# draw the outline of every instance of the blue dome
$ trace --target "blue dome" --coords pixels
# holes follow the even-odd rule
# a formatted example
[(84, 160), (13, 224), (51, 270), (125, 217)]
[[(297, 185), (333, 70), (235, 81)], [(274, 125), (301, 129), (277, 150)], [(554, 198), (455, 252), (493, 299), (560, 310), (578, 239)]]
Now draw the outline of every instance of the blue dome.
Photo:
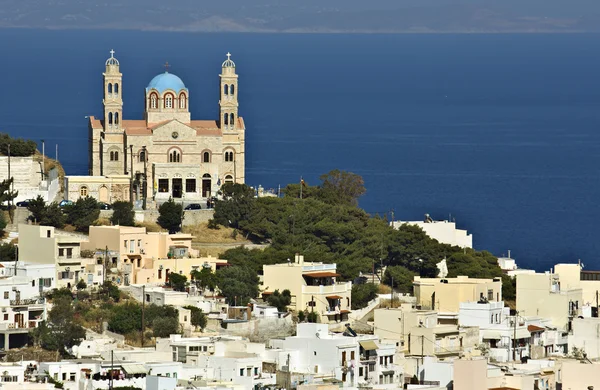
[(177, 76), (170, 73), (166, 72), (156, 76), (151, 80), (146, 89), (148, 91), (152, 89), (156, 89), (160, 94), (167, 90), (172, 90), (178, 92), (181, 90), (187, 90), (182, 80)]

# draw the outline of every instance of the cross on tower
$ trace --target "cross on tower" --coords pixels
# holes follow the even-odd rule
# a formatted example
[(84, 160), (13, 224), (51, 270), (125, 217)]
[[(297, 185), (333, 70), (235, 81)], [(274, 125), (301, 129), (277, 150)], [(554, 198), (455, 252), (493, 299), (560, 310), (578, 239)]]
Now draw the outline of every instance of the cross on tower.
[(231, 54), (228, 52), (226, 55), (228, 60), (230, 60)]
[(114, 58), (114, 53), (115, 53), (114, 49), (112, 49), (110, 50), (111, 58)]
[(168, 62), (166, 62), (164, 66), (165, 66), (165, 69), (167, 73), (170, 66)]

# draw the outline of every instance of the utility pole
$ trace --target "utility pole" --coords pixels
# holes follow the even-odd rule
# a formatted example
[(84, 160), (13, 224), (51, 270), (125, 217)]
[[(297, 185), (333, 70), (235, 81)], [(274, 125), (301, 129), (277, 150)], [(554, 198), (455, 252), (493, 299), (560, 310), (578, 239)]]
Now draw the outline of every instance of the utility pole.
[(515, 311), (514, 325), (513, 328), (513, 361), (516, 361), (516, 352), (517, 342), (516, 335), (518, 316), (519, 311)]
[(58, 163), (58, 144), (56, 144), (55, 158)]
[(291, 389), (291, 372), (289, 364), (290, 364), (290, 354), (287, 355), (286, 364), (287, 368), (286, 377), (286, 389)]
[(391, 276), (391, 308), (394, 308), (393, 304), (394, 302), (394, 287), (393, 276)]
[(142, 287), (142, 320), (141, 339), (141, 346), (143, 349), (144, 345), (144, 340), (145, 320), (145, 316), (144, 318), (145, 310), (145, 283)]
[(375, 281), (375, 272), (374, 259), (372, 259), (372, 281), (373, 285)]
[(103, 261), (103, 285), (106, 281), (106, 265), (108, 261), (108, 246), (106, 246), (105, 251), (105, 255)]
[(45, 143), (44, 139), (41, 140), (42, 146), (42, 170), (41, 168), (42, 174), (42, 180), (46, 179), (45, 178)]
[(130, 189), (129, 193), (130, 197), (130, 202), (133, 206), (133, 145), (130, 145)]
[(300, 200), (302, 200), (303, 183), (304, 183), (303, 179), (301, 176), (300, 187)]
[(142, 209), (146, 211), (147, 201), (147, 166), (146, 162), (147, 160), (146, 156), (147, 156), (146, 146), (142, 146), (142, 151), (144, 155), (143, 168), (144, 166), (143, 181), (143, 200)]
[(113, 380), (114, 370), (113, 366), (114, 362), (114, 354), (112, 349), (111, 352), (111, 365), (110, 376), (109, 389), (113, 390)]
[[(8, 150), (8, 177), (11, 181), (12, 179), (11, 186), (11, 192), (14, 192), (14, 181), (11, 174), (11, 147), (10, 142), (7, 146)], [(12, 200), (9, 200), (9, 216), (12, 224), (13, 220), (13, 213), (14, 213), (13, 209), (14, 203), (14, 199), (10, 199)]]

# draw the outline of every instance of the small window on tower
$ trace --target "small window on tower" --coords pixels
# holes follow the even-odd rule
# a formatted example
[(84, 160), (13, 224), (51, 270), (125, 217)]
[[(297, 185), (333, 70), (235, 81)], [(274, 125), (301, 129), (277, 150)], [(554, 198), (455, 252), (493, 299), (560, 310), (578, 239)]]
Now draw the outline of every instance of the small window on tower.
[(107, 86), (107, 91), (109, 95), (112, 94), (113, 90), (112, 83), (109, 83)]
[(82, 186), (80, 189), (80, 196), (83, 197), (87, 197), (88, 195), (88, 187), (86, 186)]
[(112, 125), (113, 123), (113, 114), (112, 112), (108, 114), (108, 121), (109, 125)]
[(117, 83), (115, 83), (114, 88), (114, 93), (117, 94), (119, 93), (119, 84)]
[(164, 107), (167, 108), (173, 108), (173, 97), (171, 94), (167, 94), (165, 97), (165, 102)]
[(158, 100), (157, 95), (155, 94), (151, 94), (150, 101), (150, 108), (155, 109), (157, 108)]
[(230, 116), (230, 125), (233, 126), (234, 126), (235, 123), (234, 118), (235, 118), (233, 113), (231, 113)]
[(146, 159), (146, 155), (145, 150), (144, 152), (143, 150), (139, 152), (139, 162), (144, 162)]
[(235, 93), (235, 87), (232, 83), (232, 85), (230, 85), (230, 95), (234, 95)]
[(229, 116), (226, 112), (224, 115), (224, 123), (226, 127), (229, 123)]
[(203, 154), (203, 162), (206, 163), (210, 163), (210, 152), (206, 151)]
[(186, 100), (186, 95), (183, 93), (179, 95), (179, 108), (181, 109), (185, 109), (187, 104)]
[(224, 95), (228, 95), (229, 93), (229, 87), (226, 83), (224, 86)]
[(117, 124), (119, 123), (119, 114), (118, 112), (114, 114), (114, 123)]

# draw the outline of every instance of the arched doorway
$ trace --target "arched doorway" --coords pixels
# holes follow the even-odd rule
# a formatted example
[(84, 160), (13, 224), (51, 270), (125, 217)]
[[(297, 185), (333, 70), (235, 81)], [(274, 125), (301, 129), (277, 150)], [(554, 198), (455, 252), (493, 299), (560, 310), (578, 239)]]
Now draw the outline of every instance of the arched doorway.
[(211, 196), (211, 178), (210, 174), (204, 174), (202, 178), (202, 196), (206, 198)]
[(99, 201), (101, 202), (108, 203), (109, 201), (109, 192), (107, 187), (106, 186), (102, 186), (99, 190)]

